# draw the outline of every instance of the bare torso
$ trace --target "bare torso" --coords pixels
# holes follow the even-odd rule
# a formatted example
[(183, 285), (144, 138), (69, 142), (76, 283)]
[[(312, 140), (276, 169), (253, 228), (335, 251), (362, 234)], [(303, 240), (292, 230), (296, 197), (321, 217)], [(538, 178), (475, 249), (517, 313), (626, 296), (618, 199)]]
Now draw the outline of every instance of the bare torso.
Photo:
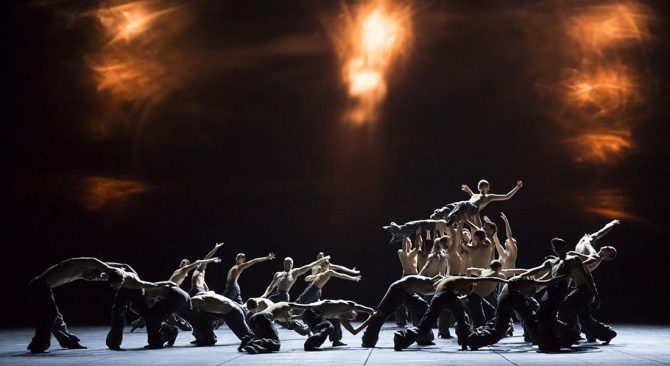
[[(498, 284), (499, 283), (493, 282), (477, 282), (474, 286), (472, 293), (474, 293), (482, 297), (485, 297), (491, 294)], [(507, 278), (502, 274), (494, 271), (490, 269), (487, 269), (482, 272), (480, 277), (493, 277), (503, 279)]]
[(191, 300), (193, 307), (198, 310), (213, 313), (225, 314), (229, 312), (238, 306), (231, 300), (221, 295), (217, 294), (213, 292), (208, 292), (203, 294), (192, 297)]
[(421, 271), (422, 276), (432, 277), (437, 275), (446, 273), (446, 267), (448, 266), (447, 257), (443, 251), (438, 251), (429, 255), (425, 267)]
[(489, 242), (487, 245), (483, 242), (478, 245), (470, 247), (470, 255), (471, 267), (482, 268), (487, 268), (490, 264), (492, 253), (492, 247)]
[(277, 291), (289, 291), (295, 283), (296, 279), (292, 271), (283, 271), (275, 273), (275, 277), (277, 280)]
[(402, 250), (398, 250), (398, 255), (403, 271), (403, 275), (415, 275), (418, 273), (417, 268), (417, 251), (414, 250), (409, 252), (406, 252)]
[(402, 279), (395, 282), (395, 283), (399, 283), (402, 288), (409, 293), (430, 294), (435, 293), (434, 284), (438, 281), (430, 277), (423, 276), (419, 275), (410, 275), (412, 276), (407, 276)]
[(52, 266), (46, 270), (40, 275), (47, 283), (49, 287), (54, 288), (83, 278), (84, 273), (95, 269), (91, 261), (84, 259), (73, 258), (61, 262)]
[(227, 274), (227, 281), (235, 280), (239, 280), (238, 279), (242, 271), (240, 269), (238, 265), (233, 265), (229, 270)]

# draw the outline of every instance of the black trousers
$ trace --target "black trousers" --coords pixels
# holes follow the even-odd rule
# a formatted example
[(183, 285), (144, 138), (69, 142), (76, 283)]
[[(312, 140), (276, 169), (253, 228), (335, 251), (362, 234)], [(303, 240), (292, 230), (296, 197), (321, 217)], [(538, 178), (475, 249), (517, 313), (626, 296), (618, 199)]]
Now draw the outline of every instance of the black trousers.
[(325, 341), (327, 335), (331, 342), (338, 341), (342, 339), (342, 333), (341, 324), (338, 319), (331, 318), (327, 318), (311, 309), (303, 311), (302, 318), (303, 320), (308, 326), (313, 333), (313, 335), (308, 338), (305, 343), (305, 348), (311, 348), (320, 347)]
[(252, 333), (246, 322), (244, 311), (240, 307), (236, 307), (226, 314), (214, 313), (199, 311), (197, 315), (198, 319), (197, 323), (199, 328), (197, 340), (205, 344), (211, 344), (215, 343), (216, 339), (214, 332), (214, 322), (219, 319), (223, 319), (231, 331), (235, 334), (237, 338), (241, 340), (246, 336), (250, 336)]
[(563, 334), (564, 323), (559, 321), (557, 317), (557, 313), (567, 294), (567, 285), (563, 282), (546, 288), (539, 302), (540, 306), (537, 313), (538, 325), (538, 335), (537, 339), (539, 348), (542, 351), (554, 352), (559, 351), (562, 345), (561, 334)]
[(496, 309), (484, 298), (476, 294), (470, 293), (472, 294), (467, 295), (464, 302), (467, 307), (469, 317), (473, 327), (476, 328), (486, 325), (487, 322), (495, 317), (496, 313)]
[(578, 321), (578, 315), (587, 309), (593, 301), (594, 295), (585, 284), (578, 287), (572, 287), (569, 294), (566, 296), (565, 300), (561, 305), (558, 312), (558, 319), (566, 323), (565, 332), (562, 336), (565, 344), (576, 342), (580, 337), (580, 333), (581, 333)]
[(108, 334), (106, 342), (108, 347), (112, 349), (119, 349), (122, 342), (123, 330), (126, 322), (125, 315), (130, 306), (143, 318), (146, 324), (148, 341), (150, 346), (162, 346), (164, 342), (160, 329), (163, 322), (173, 313), (184, 307), (190, 308), (190, 297), (185, 291), (177, 287), (172, 287), (166, 296), (149, 307), (146, 298), (141, 290), (122, 288), (117, 291), (111, 314), (112, 321), (111, 328)]
[(496, 309), (494, 326), (491, 328), (487, 327), (479, 330), (468, 337), (467, 344), (473, 349), (477, 349), (485, 346), (494, 344), (504, 337), (509, 328), (509, 324), (513, 314), (516, 313), (525, 325), (530, 333), (531, 338), (535, 337), (537, 333), (537, 321), (535, 315), (526, 298), (517, 291), (508, 291), (510, 292), (500, 294), (498, 298), (498, 304)]
[(279, 341), (278, 332), (273, 322), (272, 315), (266, 312), (259, 312), (252, 315), (250, 319), (250, 325), (251, 329), (256, 337), (259, 338), (271, 339), (274, 340)]
[(435, 294), (427, 310), (415, 328), (420, 333), (426, 331), (430, 331), (431, 326), (436, 322), (443, 310), (449, 310), (452, 314), (456, 323), (456, 332), (458, 344), (463, 344), (470, 332), (471, 328), (465, 309), (462, 303), (454, 293), (450, 291), (442, 291)]
[(78, 345), (79, 339), (77, 336), (69, 332), (61, 314), (60, 313), (54, 299), (52, 290), (44, 279), (40, 277), (35, 277), (29, 284), (28, 289), (29, 299), (33, 309), (33, 317), (35, 325), (35, 333), (28, 347), (29, 350), (34, 353), (46, 351), (50, 347), (51, 337), (52, 333), (63, 348), (73, 347)]
[(224, 296), (241, 305), (243, 302), (241, 295), (241, 290), (237, 280), (230, 280), (226, 282), (226, 283), (223, 295)]
[(362, 337), (364, 347), (374, 347), (378, 340), (379, 333), (387, 316), (395, 312), (398, 307), (403, 304), (409, 309), (412, 314), (423, 314), (428, 307), (426, 301), (417, 294), (410, 294), (405, 291), (400, 284), (394, 283), (389, 288), (377, 307), (375, 311), (369, 320), (368, 325)]

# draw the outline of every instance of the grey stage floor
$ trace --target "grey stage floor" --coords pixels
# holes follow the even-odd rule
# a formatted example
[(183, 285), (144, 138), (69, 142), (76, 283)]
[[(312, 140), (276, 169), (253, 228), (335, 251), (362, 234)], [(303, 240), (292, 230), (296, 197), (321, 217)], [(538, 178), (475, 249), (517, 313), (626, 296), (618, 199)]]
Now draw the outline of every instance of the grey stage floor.
[[(281, 351), (273, 354), (253, 355), (238, 352), (236, 338), (223, 326), (217, 332), (219, 343), (212, 347), (197, 348), (189, 345), (190, 334), (181, 332), (174, 347), (160, 350), (143, 350), (147, 334), (143, 332), (127, 333), (127, 327), (123, 345), (126, 350), (117, 352), (108, 350), (104, 343), (107, 329), (103, 327), (73, 327), (72, 331), (79, 336), (89, 348), (81, 350), (62, 350), (56, 345), (49, 353), (36, 355), (26, 354), (25, 348), (32, 334), (32, 329), (0, 330), (0, 365), (209, 365), (236, 365), (255, 366), (307, 364), (311, 366), (326, 365), (483, 365), (553, 365), (560, 364), (585, 365), (647, 365), (670, 364), (670, 328), (660, 326), (614, 325), (619, 334), (608, 347), (585, 343), (558, 354), (542, 354), (523, 342), (522, 337), (518, 335), (505, 339), (497, 345), (474, 351), (459, 351), (455, 340), (436, 340), (437, 346), (420, 348), (415, 345), (402, 352), (395, 352), (391, 347), (394, 328), (388, 323), (380, 335), (379, 347), (374, 349), (364, 349), (360, 347), (360, 336), (345, 335), (344, 341), (351, 346), (336, 349), (330, 348), (330, 342), (326, 342), (323, 352), (304, 352), (302, 346), (305, 338), (281, 328), (280, 335), (282, 342)], [(520, 328), (517, 324), (516, 329), (520, 333)]]

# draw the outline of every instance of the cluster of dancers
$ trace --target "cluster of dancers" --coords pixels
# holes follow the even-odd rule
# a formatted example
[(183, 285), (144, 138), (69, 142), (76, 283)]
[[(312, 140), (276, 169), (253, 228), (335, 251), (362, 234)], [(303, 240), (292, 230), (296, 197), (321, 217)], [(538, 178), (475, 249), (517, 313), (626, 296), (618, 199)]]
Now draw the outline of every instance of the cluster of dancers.
[[(333, 278), (356, 282), (361, 280), (360, 270), (332, 263), (330, 256), (319, 252), (314, 262), (296, 268), (291, 257), (284, 258), (282, 271), (276, 272), (263, 295), (243, 300), (238, 280), (241, 274), (255, 264), (276, 259), (274, 253), (248, 261), (244, 253), (237, 254), (233, 265), (228, 272), (224, 291), (220, 294), (210, 289), (205, 280), (206, 266), (222, 262), (215, 254), (224, 244), (219, 243), (201, 259), (193, 262), (183, 259), (168, 280), (157, 282), (143, 281), (131, 266), (124, 263), (106, 262), (90, 257), (70, 258), (51, 267), (29, 282), (29, 297), (34, 310), (35, 334), (27, 349), (33, 353), (46, 352), (50, 346), (52, 333), (63, 349), (85, 348), (78, 337), (69, 331), (55, 302), (52, 289), (76, 280), (106, 281), (116, 292), (111, 310), (111, 326), (106, 338), (107, 348), (121, 351), (128, 310), (138, 315), (131, 328), (146, 327), (148, 348), (161, 348), (174, 345), (180, 330), (191, 332), (194, 346), (212, 346), (218, 341), (215, 330), (224, 323), (240, 341), (239, 351), (257, 354), (279, 351), (281, 346), (277, 325), (306, 337), (304, 351), (319, 350), (328, 339), (334, 347), (347, 346), (342, 341), (342, 328), (355, 335), (363, 331), (361, 347), (376, 347), (383, 323), (393, 316), (399, 329), (393, 335), (394, 350), (400, 351), (415, 343), (419, 346), (435, 345), (435, 326), (439, 338), (452, 338), (450, 328), (454, 327), (457, 344), (464, 350), (474, 350), (494, 344), (514, 332), (514, 319), (522, 324), (524, 341), (537, 346), (541, 352), (556, 352), (581, 340), (609, 343), (617, 333), (593, 317), (592, 309), (600, 307), (600, 297), (592, 275), (602, 262), (614, 259), (618, 251), (612, 246), (595, 247), (596, 242), (618, 224), (618, 220), (612, 221), (596, 232), (584, 235), (572, 250), (564, 240), (556, 238), (550, 240), (551, 254), (534, 268), (516, 268), (518, 248), (508, 218), (500, 212), (506, 238), (501, 242), (496, 222), (479, 214), (490, 202), (509, 200), (522, 188), (521, 180), (508, 194), (492, 194), (487, 180), (480, 180), (475, 194), (466, 184), (460, 188), (471, 198), (437, 208), (428, 219), (412, 221), (399, 225), (393, 222), (382, 228), (391, 234), (391, 245), (401, 245), (398, 254), (402, 268), (402, 277), (391, 284), (378, 305), (374, 308), (343, 299), (322, 299), (323, 287)], [(304, 275), (307, 286), (293, 302), (289, 293), (299, 277)], [(190, 288), (188, 292), (180, 288), (190, 274)], [(363, 323), (355, 323), (359, 316), (365, 316)]]

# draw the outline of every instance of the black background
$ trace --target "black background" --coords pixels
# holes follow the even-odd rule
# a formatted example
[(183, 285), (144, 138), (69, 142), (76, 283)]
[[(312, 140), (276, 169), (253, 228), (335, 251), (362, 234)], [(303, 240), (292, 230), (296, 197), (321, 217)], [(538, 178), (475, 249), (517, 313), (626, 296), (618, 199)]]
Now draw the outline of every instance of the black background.
[[(668, 3), (644, 3), (654, 11), (645, 47), (631, 49), (631, 65), (644, 77), (640, 120), (632, 131), (638, 146), (616, 163), (596, 165), (576, 162), (562, 142), (565, 131), (554, 122), (558, 107), (552, 98), (538, 92), (538, 85), (556, 83), (561, 73), (560, 14), (580, 11), (559, 1), (512, 6), (509, 2), (413, 2), (414, 38), (412, 50), (391, 72), (389, 91), (376, 123), (356, 127), (340, 120), (348, 101), (324, 20), (339, 10), (335, 4), (285, 1), (194, 1), (188, 7), (191, 20), (171, 47), (184, 47), (183, 58), (189, 60), (189, 78), (153, 107), (144, 120), (129, 111), (129, 125), (103, 138), (92, 138), (86, 128), (108, 96), (97, 91), (84, 57), (105, 42), (100, 26), (92, 16), (68, 17), (98, 8), (96, 1), (45, 1), (9, 6), (10, 21), (3, 23), (5, 88), (4, 148), (6, 181), (3, 227), (5, 294), (12, 298), (1, 326), (22, 326), (31, 324), (25, 288), (31, 278), (58, 261), (75, 256), (94, 256), (104, 260), (130, 263), (147, 280), (166, 280), (183, 257), (194, 259), (205, 254), (215, 242), (224, 241), (221, 264), (208, 266), (207, 277), (210, 287), (221, 293), (235, 254), (243, 250), (250, 258), (275, 252), (279, 258), (246, 271), (240, 281), (244, 297), (260, 295), (285, 256), (292, 256), (298, 266), (314, 259), (319, 250), (332, 255), (333, 262), (361, 269), (364, 280), (357, 284), (334, 280), (324, 289), (325, 298), (349, 298), (373, 307), (401, 272), (395, 251), (381, 225), (426, 217), (439, 205), (465, 198), (459, 187), (487, 177), (495, 192), (507, 192), (519, 178), (525, 185), (512, 201), (491, 204), (484, 212), (500, 223), (498, 211), (507, 213), (520, 247), (518, 267), (533, 267), (549, 252), (548, 240), (557, 235), (574, 244), (583, 233), (595, 231), (611, 219), (588, 211), (600, 189), (613, 189), (620, 193), (630, 216), (602, 241), (619, 249), (619, 259), (603, 266), (594, 274), (604, 302), (598, 316), (605, 321), (669, 323), (667, 263), (670, 253), (664, 227), (669, 218), (667, 137), (670, 132), (668, 73)], [(57, 301), (68, 324), (105, 324), (114, 292), (105, 284), (77, 282), (55, 290)], [(152, 186), (150, 191), (113, 201), (94, 211), (81, 205), (79, 180), (90, 175), (138, 180)], [(295, 35), (307, 41), (306, 51), (273, 51), (272, 44), (282, 37)], [(304, 287), (301, 279), (291, 292), (294, 299)]]

